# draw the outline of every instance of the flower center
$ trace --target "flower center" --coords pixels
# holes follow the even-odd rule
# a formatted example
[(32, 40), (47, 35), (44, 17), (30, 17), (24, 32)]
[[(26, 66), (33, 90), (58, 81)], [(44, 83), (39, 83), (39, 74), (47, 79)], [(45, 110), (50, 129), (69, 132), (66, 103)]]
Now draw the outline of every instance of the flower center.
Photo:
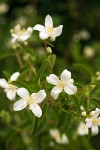
[(60, 80), (58, 84), (58, 85), (60, 88), (64, 88), (65, 84)]
[(27, 105), (33, 104), (34, 103), (34, 99), (32, 97), (28, 97), (30, 98), (27, 100)]
[(21, 35), (26, 31), (24, 27), (23, 29), (12, 29), (11, 32), (12, 33), (19, 35)]
[(93, 118), (92, 121), (93, 125), (97, 125), (100, 126), (100, 118)]
[(52, 28), (48, 27), (47, 30), (50, 34), (51, 33), (55, 30)]
[(10, 84), (9, 83), (9, 87), (8, 88), (13, 90), (18, 88), (14, 85)]

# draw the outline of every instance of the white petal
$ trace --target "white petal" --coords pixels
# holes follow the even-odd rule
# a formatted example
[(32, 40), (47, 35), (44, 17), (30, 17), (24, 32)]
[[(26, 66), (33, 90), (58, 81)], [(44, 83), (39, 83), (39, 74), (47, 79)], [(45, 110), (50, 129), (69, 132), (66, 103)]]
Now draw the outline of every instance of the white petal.
[(45, 91), (44, 90), (40, 90), (38, 93), (34, 93), (30, 96), (35, 100), (35, 103), (40, 103), (45, 99), (46, 95)]
[(39, 105), (37, 104), (30, 104), (29, 108), (31, 109), (35, 116), (40, 117), (41, 117), (42, 113), (42, 111)]
[(97, 118), (98, 117), (100, 113), (100, 109), (96, 108), (95, 112), (93, 116), (93, 118)]
[(96, 125), (92, 125), (91, 131), (92, 129), (92, 135), (97, 135), (99, 132), (98, 126)]
[(62, 134), (61, 141), (62, 144), (68, 144), (69, 142), (68, 138), (67, 138), (66, 134)]
[(8, 84), (6, 80), (4, 79), (0, 79), (0, 86), (3, 88), (8, 88)]
[(51, 92), (51, 96), (56, 100), (58, 98), (59, 94), (60, 93), (56, 93), (52, 91)]
[(23, 88), (19, 88), (17, 91), (17, 94), (23, 99), (28, 99), (29, 97), (29, 93), (27, 89)]
[(63, 88), (63, 87), (54, 86), (54, 89), (53, 87), (52, 92), (57, 93), (58, 93), (62, 92)]
[(25, 100), (22, 99), (18, 100), (18, 101), (14, 103), (13, 108), (15, 111), (19, 111), (23, 109), (27, 106), (27, 102)]
[(48, 27), (51, 28), (53, 27), (53, 23), (52, 18), (50, 15), (47, 15), (45, 19), (45, 27), (48, 28)]
[(77, 92), (77, 87), (72, 84), (68, 84), (70, 85), (64, 87), (64, 90), (67, 94), (72, 95)]
[(84, 124), (86, 123), (81, 122), (79, 126), (77, 131), (79, 135), (83, 136), (84, 135), (88, 135), (88, 127)]
[(17, 92), (16, 88), (15, 90), (10, 89), (12, 90), (9, 89), (6, 89), (6, 95), (8, 99), (13, 100), (14, 100), (16, 96), (16, 90)]
[(92, 119), (86, 118), (85, 123), (86, 121), (86, 126), (89, 128), (93, 127), (92, 126)]
[(54, 33), (54, 37), (60, 36), (62, 32), (63, 25), (61, 25), (55, 28), (53, 29), (55, 29)]
[(35, 25), (33, 28), (33, 30), (36, 30), (42, 32), (44, 31), (44, 26), (39, 24)]
[(68, 82), (71, 78), (71, 72), (65, 69), (62, 73), (60, 77), (63, 82)]
[(26, 31), (20, 36), (20, 40), (24, 41), (28, 39), (28, 37), (29, 39), (31, 35), (33, 30), (31, 27), (28, 27)]
[(40, 32), (39, 36), (41, 40), (42, 39), (43, 40), (48, 39), (48, 34), (47, 34), (44, 32)]
[(19, 72), (15, 72), (15, 74), (14, 72), (10, 78), (10, 81), (16, 81), (18, 77), (20, 74)]
[(59, 81), (59, 79), (55, 74), (51, 74), (47, 77), (46, 78), (47, 82), (53, 84), (53, 85), (57, 85)]

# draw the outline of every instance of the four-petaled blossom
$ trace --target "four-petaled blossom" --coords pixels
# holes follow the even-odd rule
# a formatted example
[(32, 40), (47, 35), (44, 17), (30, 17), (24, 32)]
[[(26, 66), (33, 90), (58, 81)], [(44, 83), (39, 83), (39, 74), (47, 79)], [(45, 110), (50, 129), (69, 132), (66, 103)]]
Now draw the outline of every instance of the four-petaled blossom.
[(14, 72), (16, 73), (13, 73), (8, 82), (4, 79), (5, 78), (0, 79), (0, 86), (5, 89), (6, 94), (7, 98), (11, 100), (15, 99), (16, 95), (16, 92), (18, 88), (14, 85), (10, 83), (13, 81), (16, 81), (18, 77), (20, 74), (19, 72)]
[(23, 109), (27, 106), (29, 106), (29, 109), (33, 111), (31, 112), (33, 112), (35, 116), (40, 117), (41, 117), (42, 113), (42, 111), (39, 105), (37, 104), (40, 103), (45, 99), (46, 95), (45, 91), (43, 90), (41, 90), (37, 93), (33, 93), (30, 95), (27, 89), (23, 88), (19, 88), (17, 91), (17, 93), (21, 98), (21, 99), (14, 103), (13, 109), (16, 111), (19, 111)]
[(14, 29), (11, 29), (12, 41), (12, 43), (20, 42), (24, 42), (28, 39), (29, 39), (33, 31), (34, 30), (30, 27), (26, 28), (28, 29), (22, 28), (21, 30), (21, 26), (19, 24), (15, 26)]
[(58, 129), (51, 129), (50, 132), (50, 134), (58, 144), (68, 144), (69, 142), (68, 138), (64, 132), (62, 135), (61, 135)]
[(100, 116), (99, 118), (100, 113), (100, 109), (98, 108), (96, 108), (95, 111), (90, 112), (89, 117), (85, 119), (86, 123), (86, 125), (89, 129), (90, 127), (92, 131), (92, 135), (94, 135), (98, 134), (99, 131), (98, 126), (100, 126)]
[(78, 130), (77, 128), (77, 133), (81, 136), (88, 135), (89, 131), (88, 132), (88, 127), (86, 126), (84, 122), (81, 122), (79, 125)]
[(71, 72), (69, 72), (69, 71), (65, 69), (61, 74), (60, 79), (54, 74), (50, 74), (47, 78), (46, 76), (47, 83), (48, 82), (54, 85), (55, 85), (53, 89), (51, 91), (51, 96), (55, 99), (57, 99), (59, 95), (60, 92), (62, 92), (63, 88), (65, 92), (70, 95), (74, 94), (77, 90), (77, 87), (73, 85), (74, 80), (72, 79), (71, 78)]
[(39, 35), (40, 39), (45, 40), (49, 38), (50, 38), (50, 40), (54, 41), (56, 37), (60, 36), (62, 32), (63, 25), (61, 25), (55, 28), (53, 28), (53, 21), (50, 15), (47, 15), (45, 19), (45, 26), (38, 24), (33, 27), (33, 30), (36, 30), (40, 32)]

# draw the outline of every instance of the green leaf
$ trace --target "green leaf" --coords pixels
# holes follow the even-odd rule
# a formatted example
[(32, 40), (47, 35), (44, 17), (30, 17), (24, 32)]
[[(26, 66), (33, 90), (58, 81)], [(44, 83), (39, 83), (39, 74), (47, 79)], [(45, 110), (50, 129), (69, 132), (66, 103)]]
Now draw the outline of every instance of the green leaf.
[(13, 56), (14, 54), (13, 50), (11, 53), (11, 51), (9, 52), (7, 51), (5, 52), (0, 53), (0, 60), (1, 60), (9, 56)]
[(100, 87), (100, 80), (98, 80), (94, 82), (93, 81), (92, 85), (99, 85)]
[(38, 76), (39, 81), (42, 76), (48, 64), (48, 59), (45, 59), (42, 64), (39, 70), (38, 75)]
[(83, 105), (85, 98), (85, 94), (82, 94), (79, 99), (80, 106)]
[(76, 117), (78, 116), (79, 115), (74, 112), (69, 110), (67, 110), (63, 109), (65, 108), (59, 107), (61, 108), (61, 112), (62, 111), (75, 117)]
[(91, 96), (95, 94), (96, 93), (100, 92), (100, 85), (95, 86), (92, 90), (91, 90), (89, 95)]
[(48, 57), (48, 61), (51, 68), (52, 70), (53, 68), (55, 63), (56, 57), (56, 56), (57, 55), (53, 54), (49, 56)]
[(73, 100), (75, 106), (78, 113), (80, 113), (80, 104), (78, 98), (75, 98), (77, 97), (73, 95), (71, 96), (70, 96)]
[(3, 72), (3, 73), (6, 79), (7, 78), (9, 80), (11, 76), (10, 75), (8, 72), (4, 71)]
[(28, 85), (25, 83), (21, 81), (12, 81), (11, 83), (20, 88), (22, 88), (22, 87), (27, 89), (30, 93), (32, 92)]
[(42, 121), (46, 114), (49, 108), (49, 104), (48, 103), (44, 104), (44, 105), (42, 109), (42, 114), (43, 114), (41, 118), (40, 117), (40, 121)]
[(100, 100), (92, 99), (91, 100), (91, 101), (95, 106), (100, 108)]
[(71, 114), (66, 114), (65, 112), (61, 112), (59, 121), (57, 125), (57, 128), (62, 128), (62, 129), (66, 128), (67, 129), (69, 124), (70, 124), (72, 116)]
[(78, 68), (82, 70), (87, 72), (90, 76), (94, 76), (95, 72), (94, 71), (90, 66), (86, 64), (77, 63), (73, 65), (73, 66)]

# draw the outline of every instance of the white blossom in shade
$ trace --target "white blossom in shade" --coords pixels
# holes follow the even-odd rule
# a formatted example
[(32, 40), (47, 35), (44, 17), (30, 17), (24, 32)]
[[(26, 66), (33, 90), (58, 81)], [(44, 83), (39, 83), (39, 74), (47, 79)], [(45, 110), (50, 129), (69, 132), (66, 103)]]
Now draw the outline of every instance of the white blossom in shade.
[(9, 5), (8, 4), (4, 2), (0, 2), (0, 15), (5, 14), (9, 9)]
[(53, 89), (51, 91), (51, 96), (55, 99), (57, 99), (59, 95), (60, 91), (61, 93), (64, 88), (64, 90), (67, 94), (71, 95), (77, 92), (77, 87), (74, 85), (73, 84), (74, 80), (72, 79), (71, 78), (71, 72), (69, 72), (69, 71), (65, 69), (61, 74), (60, 79), (54, 74), (51, 74), (47, 77), (46, 78), (47, 82), (54, 85)]
[(33, 93), (30, 95), (27, 89), (23, 88), (19, 88), (17, 91), (17, 93), (21, 98), (21, 99), (14, 103), (13, 108), (15, 111), (19, 111), (23, 109), (27, 106), (29, 106), (29, 109), (33, 112), (35, 116), (40, 117), (41, 117), (42, 113), (42, 111), (39, 105), (37, 104), (39, 104), (45, 99), (46, 95), (45, 91), (43, 90), (41, 90), (37, 93)]
[(51, 137), (59, 144), (68, 144), (69, 142), (68, 138), (64, 132), (62, 135), (61, 135), (58, 129), (51, 129), (50, 132)]
[(85, 46), (83, 50), (84, 56), (87, 58), (93, 58), (95, 56), (95, 52), (96, 52), (94, 48), (93, 50), (93, 48), (89, 46)]
[(45, 18), (45, 26), (38, 24), (33, 27), (33, 30), (35, 30), (39, 31), (39, 35), (40, 39), (45, 40), (49, 38), (50, 38), (50, 40), (54, 41), (56, 37), (60, 36), (62, 32), (63, 25), (61, 25), (55, 28), (53, 26), (53, 21), (51, 16), (49, 15), (48, 14)]
[(79, 125), (78, 129), (77, 130), (78, 135), (82, 136), (87, 135), (88, 135), (89, 131), (88, 132), (88, 127), (86, 126), (84, 122), (81, 122)]
[(5, 89), (6, 94), (7, 98), (11, 100), (15, 99), (16, 95), (16, 94), (18, 87), (10, 83), (13, 81), (16, 81), (20, 74), (19, 72), (14, 72), (16, 73), (13, 73), (9, 80), (10, 81), (6, 81), (4, 78), (0, 79), (0, 86)]
[(24, 42), (29, 39), (33, 31), (32, 27), (28, 27), (27, 29), (23, 28), (21, 30), (21, 28), (20, 24), (17, 25), (13, 28), (15, 29), (11, 29), (12, 41), (11, 39), (12, 43), (20, 42)]
[(91, 128), (92, 134), (93, 135), (97, 135), (99, 133), (99, 129), (98, 126), (100, 126), (100, 109), (98, 108), (96, 108), (95, 111), (90, 112), (89, 117), (85, 119), (86, 125), (88, 128)]

